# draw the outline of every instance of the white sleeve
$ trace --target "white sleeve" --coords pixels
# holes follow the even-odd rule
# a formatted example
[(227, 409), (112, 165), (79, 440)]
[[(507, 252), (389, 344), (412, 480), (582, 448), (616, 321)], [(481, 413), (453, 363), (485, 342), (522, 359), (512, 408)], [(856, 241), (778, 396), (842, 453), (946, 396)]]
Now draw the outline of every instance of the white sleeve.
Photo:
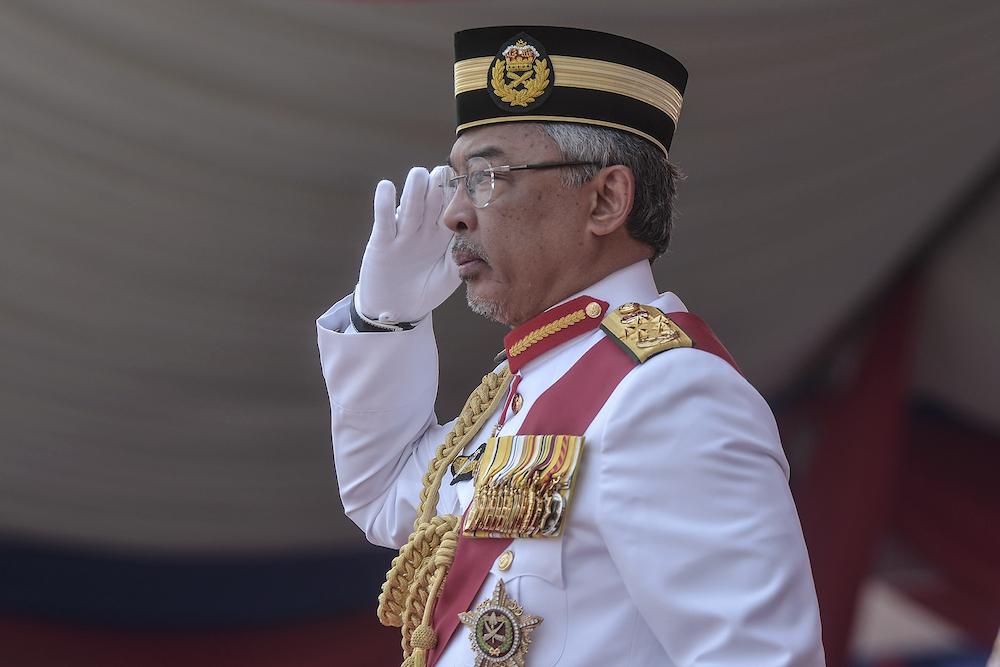
[(625, 377), (608, 402), (609, 416), (602, 436), (598, 523), (612, 557), (636, 606), (676, 666), (731, 665), (818, 667), (824, 665), (817, 604), (805, 546), (787, 482), (787, 465), (772, 415), (764, 400), (735, 370), (717, 356), (694, 349), (676, 349), (654, 357)]
[(411, 331), (382, 333), (358, 333), (349, 328), (350, 295), (339, 302), (317, 320), (318, 339), (322, 366), (330, 400), (334, 456), (340, 493), (347, 515), (361, 528), (372, 543), (397, 548), (405, 544), (413, 528), (422, 477), (437, 446), (441, 444), (451, 425), (437, 426), (433, 408), (437, 390), (438, 358), (430, 315)]

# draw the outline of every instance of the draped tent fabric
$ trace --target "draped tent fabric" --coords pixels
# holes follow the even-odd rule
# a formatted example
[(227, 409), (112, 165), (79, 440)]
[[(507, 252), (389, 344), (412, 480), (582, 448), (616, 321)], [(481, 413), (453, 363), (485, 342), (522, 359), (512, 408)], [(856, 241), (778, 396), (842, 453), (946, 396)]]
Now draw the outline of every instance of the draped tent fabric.
[[(1000, 256), (1000, 155), (994, 162), (990, 183), (984, 183), (983, 194), (976, 198), (976, 205), (953, 233), (947, 235), (927, 262), (928, 286), (914, 391), (960, 413), (982, 427), (997, 431), (1000, 406), (1000, 385), (994, 360), (997, 355), (996, 341), (1000, 339), (1000, 312), (995, 301), (1000, 293), (1000, 273), (997, 269), (997, 260)], [(946, 331), (952, 321), (960, 327), (960, 344), (949, 344)]]
[(923, 414), (915, 421), (912, 441), (903, 463), (896, 523), (900, 532), (934, 567), (934, 576), (895, 582), (900, 589), (945, 616), (953, 618), (984, 646), (992, 645), (1000, 622), (1000, 539), (995, 528), (1000, 522), (1000, 502), (997, 498), (995, 472), (1000, 469), (1000, 438), (968, 428), (957, 428), (939, 415)]
[[(629, 1), (339, 3), (298, 0), (90, 0), (8, 0), (0, 15), (0, 542), (125, 556), (195, 558), (361, 553), (364, 539), (340, 510), (329, 447), (328, 410), (316, 357), (313, 319), (353, 286), (371, 220), (371, 194), (379, 177), (401, 182), (409, 166), (442, 163), (453, 141), (452, 33), (458, 29), (521, 20), (604, 30), (642, 40), (676, 55), (692, 73), (670, 157), (685, 171), (672, 250), (655, 265), (659, 286), (676, 292), (717, 331), (749, 379), (770, 399), (787, 394), (801, 376), (1000, 158), (1000, 6), (994, 0), (914, 1)], [(935, 253), (927, 275), (927, 305), (911, 393), (1000, 431), (1000, 284), (1000, 208), (993, 202)], [(441, 420), (452, 418), (500, 348), (505, 329), (469, 314), (459, 293), (434, 315), (442, 356)]]

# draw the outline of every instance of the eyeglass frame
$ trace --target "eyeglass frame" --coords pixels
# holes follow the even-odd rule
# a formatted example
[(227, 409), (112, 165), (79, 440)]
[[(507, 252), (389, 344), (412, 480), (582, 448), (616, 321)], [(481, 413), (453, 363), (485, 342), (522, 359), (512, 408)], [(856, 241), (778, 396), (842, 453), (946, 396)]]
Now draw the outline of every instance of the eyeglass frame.
[[(446, 189), (453, 188), (455, 193), (448, 200), (449, 204), (458, 191), (457, 181), (465, 178), (465, 190), (475, 208), (480, 209), (486, 208), (491, 203), (495, 188), (495, 174), (519, 170), (542, 169), (572, 166), (596, 166), (602, 163), (591, 161), (570, 161), (514, 165), (492, 166), (487, 159), (480, 156), (474, 156), (466, 162), (466, 167), (473, 160), (479, 159), (490, 165), (488, 169), (483, 169), (445, 179), (441, 186)], [(481, 205), (477, 205), (475, 195), (476, 191), (469, 180), (469, 175), (477, 173), (489, 174), (490, 193), (485, 203)], [(449, 169), (457, 174), (456, 170), (448, 164)]]

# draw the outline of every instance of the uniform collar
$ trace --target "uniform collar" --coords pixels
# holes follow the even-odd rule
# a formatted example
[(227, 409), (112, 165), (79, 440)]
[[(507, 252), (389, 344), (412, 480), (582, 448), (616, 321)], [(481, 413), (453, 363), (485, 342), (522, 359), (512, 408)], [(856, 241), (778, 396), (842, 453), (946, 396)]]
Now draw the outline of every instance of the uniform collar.
[(596, 329), (609, 310), (629, 301), (651, 303), (659, 297), (648, 261), (643, 260), (620, 270), (606, 277), (577, 294), (549, 309), (510, 332), (504, 339), (506, 353), (511, 372), (517, 372), (530, 361), (568, 341)]
[(582, 295), (551, 308), (511, 331), (504, 339), (510, 371), (516, 374), (523, 365), (561, 344), (597, 328), (608, 310), (609, 303), (586, 295)]

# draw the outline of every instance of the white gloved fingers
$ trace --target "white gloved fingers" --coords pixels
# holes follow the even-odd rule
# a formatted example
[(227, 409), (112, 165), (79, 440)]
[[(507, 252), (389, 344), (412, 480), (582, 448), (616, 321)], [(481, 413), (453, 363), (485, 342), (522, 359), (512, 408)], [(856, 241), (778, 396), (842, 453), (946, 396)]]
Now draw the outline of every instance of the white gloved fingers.
[(458, 287), (461, 283), (458, 266), (452, 258), (451, 252), (451, 248), (454, 237), (453, 233), (448, 239), (447, 243), (444, 247), (444, 251), (439, 265), (440, 273), (445, 285), (449, 284), (453, 285), (451, 292)]
[(429, 180), (429, 172), (422, 167), (414, 167), (409, 171), (404, 184), (399, 206), (396, 210), (397, 233), (410, 234), (415, 233), (420, 227), (425, 218), (424, 214)]
[(431, 170), (429, 175), (430, 183), (430, 187), (444, 188), (443, 187), (447, 171), (449, 170), (449, 167), (445, 165), (438, 165)]
[(396, 190), (394, 184), (387, 180), (382, 180), (377, 185), (374, 197), (374, 219), (373, 228), (369, 244), (386, 244), (392, 241), (397, 235), (397, 226), (395, 213), (396, 207)]
[(445, 167), (436, 168), (433, 174), (418, 166), (409, 172), (400, 199), (399, 207), (395, 207), (395, 188), (390, 181), (381, 181), (375, 191), (375, 220), (372, 233), (363, 258), (355, 296), (355, 308), (367, 317), (387, 323), (418, 322), (448, 297), (460, 284), (457, 267), (451, 259), (450, 250), (453, 234), (442, 222), (446, 193), (438, 184), (443, 182)]
[(443, 212), (450, 202), (446, 199), (446, 189), (443, 187), (446, 173), (448, 168), (440, 164), (430, 172), (426, 199), (425, 200), (425, 213), (424, 217), (426, 221), (433, 222), (436, 227), (443, 228)]

